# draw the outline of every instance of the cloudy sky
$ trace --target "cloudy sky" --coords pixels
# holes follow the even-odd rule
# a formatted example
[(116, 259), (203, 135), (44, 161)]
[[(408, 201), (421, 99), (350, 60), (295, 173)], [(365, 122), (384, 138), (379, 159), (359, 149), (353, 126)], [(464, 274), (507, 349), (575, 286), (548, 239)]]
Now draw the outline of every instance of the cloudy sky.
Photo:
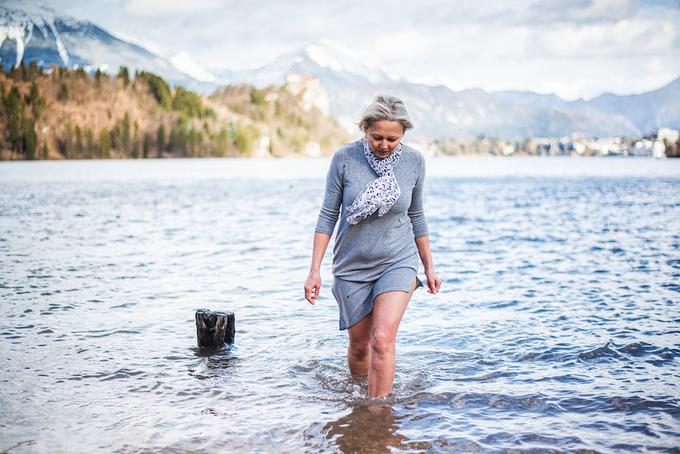
[(331, 1), (221, 0), (52, 0), (45, 2), (59, 12), (93, 21), (114, 34), (168, 57), (180, 52), (187, 52), (204, 67), (238, 69), (262, 66), (281, 54), (294, 51), (313, 41), (325, 38), (351, 49), (356, 49), (392, 74), (428, 84), (444, 83), (454, 89), (478, 87), (490, 91), (512, 89), (553, 92), (567, 99), (590, 98), (605, 92), (628, 94), (654, 89), (680, 76), (680, 0), (460, 0), (423, 0), (416, 2), (345, 0)]

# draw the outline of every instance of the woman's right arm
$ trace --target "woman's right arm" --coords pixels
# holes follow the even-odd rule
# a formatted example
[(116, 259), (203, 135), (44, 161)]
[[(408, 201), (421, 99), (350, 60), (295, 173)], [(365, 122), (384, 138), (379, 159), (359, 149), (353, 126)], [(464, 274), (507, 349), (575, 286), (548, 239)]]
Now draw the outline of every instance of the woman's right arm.
[(312, 262), (308, 276), (305, 282), (305, 297), (311, 304), (315, 304), (315, 302), (318, 297), (321, 284), (320, 269), (321, 263), (330, 240), (330, 235), (319, 232), (315, 232), (314, 236), (312, 256)]
[(338, 219), (342, 200), (344, 165), (342, 161), (341, 151), (337, 151), (333, 156), (326, 180), (326, 188), (323, 203), (318, 218), (313, 242), (312, 261), (309, 274), (305, 282), (304, 288), (305, 292), (305, 299), (314, 305), (319, 295), (321, 283), (320, 271), (321, 263)]

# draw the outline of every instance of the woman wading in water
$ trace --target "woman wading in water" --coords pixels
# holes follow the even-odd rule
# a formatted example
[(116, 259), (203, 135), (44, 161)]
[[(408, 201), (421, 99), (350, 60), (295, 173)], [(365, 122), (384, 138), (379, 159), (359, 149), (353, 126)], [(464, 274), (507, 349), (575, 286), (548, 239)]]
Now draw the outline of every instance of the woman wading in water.
[(356, 376), (368, 375), (368, 397), (388, 396), (393, 385), (395, 369), (395, 344), (398, 327), (414, 290), (424, 284), (416, 277), (419, 255), (424, 267), (429, 293), (438, 293), (441, 284), (432, 260), (422, 198), (425, 170), (425, 163), (421, 153), (400, 142), (412, 124), (402, 101), (392, 96), (378, 95), (364, 112), (358, 127), (366, 134), (363, 139), (343, 146), (334, 154), (327, 176), (325, 196), (315, 229), (311, 268), (304, 287), (306, 299), (313, 305), (318, 297), (321, 285), (320, 270), (321, 263), (339, 216), (340, 220), (334, 247), (332, 292), (339, 306), (339, 327), (349, 331), (348, 361), (351, 374)]

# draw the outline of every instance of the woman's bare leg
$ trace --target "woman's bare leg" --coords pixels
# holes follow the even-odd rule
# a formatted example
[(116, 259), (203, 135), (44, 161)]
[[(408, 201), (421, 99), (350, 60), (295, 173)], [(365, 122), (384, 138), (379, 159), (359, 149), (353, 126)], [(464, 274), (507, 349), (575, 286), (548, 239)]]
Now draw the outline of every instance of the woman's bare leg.
[(398, 291), (382, 293), (376, 298), (372, 314), (372, 326), (370, 336), (370, 363), (368, 375), (368, 389), (369, 397), (379, 397), (388, 395), (391, 391), (394, 379), (396, 359), (395, 347), (397, 330), (416, 285), (415, 279), (409, 292)]
[(367, 375), (370, 362), (370, 337), (372, 325), (372, 313), (370, 313), (357, 323), (348, 329), (349, 335), (349, 344), (347, 353), (349, 369), (352, 376), (358, 377)]

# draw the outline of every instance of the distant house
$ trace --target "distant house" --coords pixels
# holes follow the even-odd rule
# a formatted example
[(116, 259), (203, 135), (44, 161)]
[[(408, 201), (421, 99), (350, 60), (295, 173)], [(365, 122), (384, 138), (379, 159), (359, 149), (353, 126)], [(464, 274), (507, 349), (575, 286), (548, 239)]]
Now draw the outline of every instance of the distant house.
[(666, 128), (660, 128), (655, 131), (654, 136), (658, 141), (662, 142), (667, 141), (671, 143), (677, 142), (680, 137), (680, 131), (676, 129)]
[(320, 82), (316, 77), (297, 74), (298, 73), (289, 72), (286, 77), (286, 89), (294, 95), (302, 95), (302, 107), (306, 110), (311, 110), (314, 106), (325, 115), (329, 115), (329, 99), (327, 94)]
[(666, 146), (663, 141), (655, 138), (649, 139), (650, 138), (645, 138), (635, 142), (635, 143), (631, 150), (631, 154), (634, 156), (650, 156), (656, 158), (666, 158)]
[(595, 140), (591, 143), (591, 148), (601, 155), (605, 156), (610, 155), (623, 155), (627, 154), (626, 148), (622, 142), (621, 138), (617, 137), (609, 137), (605, 138), (599, 138)]

